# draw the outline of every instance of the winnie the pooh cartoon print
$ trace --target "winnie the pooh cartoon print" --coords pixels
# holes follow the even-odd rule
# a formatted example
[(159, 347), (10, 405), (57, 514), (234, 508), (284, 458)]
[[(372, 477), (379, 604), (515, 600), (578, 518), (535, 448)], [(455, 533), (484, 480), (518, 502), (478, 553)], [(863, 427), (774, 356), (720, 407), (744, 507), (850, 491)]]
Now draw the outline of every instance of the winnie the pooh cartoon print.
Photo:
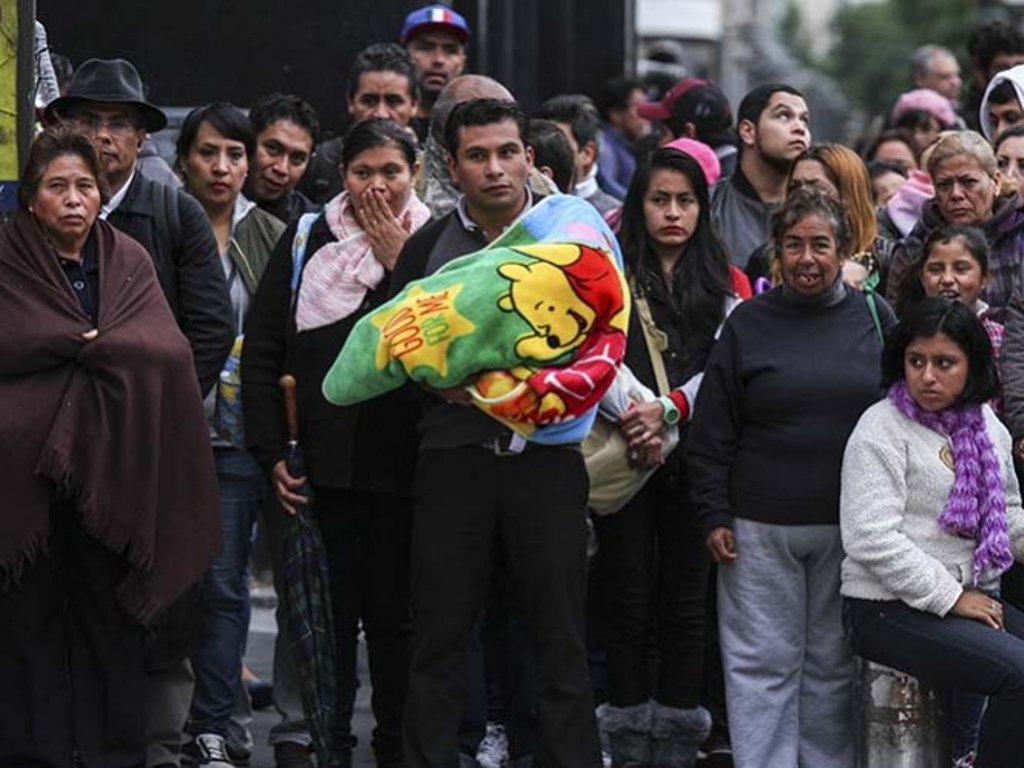
[(535, 442), (557, 444), (582, 440), (595, 416), (597, 403), (614, 379), (624, 355), (630, 296), (621, 269), (621, 254), (614, 236), (596, 210), (582, 199), (552, 195), (527, 211), (522, 218), (488, 246), (451, 260), (434, 273), (406, 284), (397, 295), (357, 322), (322, 384), (326, 400), (343, 407), (385, 393), (411, 380), (436, 389), (460, 386), (469, 391), (475, 406)]
[(511, 262), (498, 266), (498, 274), (510, 281), (510, 292), (499, 299), (498, 306), (504, 311), (517, 313), (533, 328), (533, 333), (521, 337), (517, 342), (515, 352), (527, 362), (550, 362), (581, 346), (597, 322), (625, 332), (627, 319), (621, 290), (607, 290), (610, 281), (620, 288), (621, 274), (610, 264), (606, 254), (587, 246), (569, 244), (560, 246), (520, 247), (516, 251), (538, 259), (529, 264)]

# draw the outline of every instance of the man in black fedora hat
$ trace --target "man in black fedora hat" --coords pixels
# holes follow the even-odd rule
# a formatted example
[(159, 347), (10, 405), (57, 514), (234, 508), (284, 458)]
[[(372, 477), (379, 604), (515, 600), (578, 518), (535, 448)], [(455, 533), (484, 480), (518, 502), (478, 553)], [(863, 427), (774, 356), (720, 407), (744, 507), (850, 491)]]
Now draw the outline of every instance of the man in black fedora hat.
[[(89, 137), (97, 148), (111, 197), (100, 216), (141, 243), (152, 257), (163, 292), (182, 332), (190, 342), (201, 391), (205, 397), (216, 381), (234, 340), (232, 307), (216, 241), (206, 216), (199, 203), (182, 191), (146, 178), (138, 169), (138, 154), (148, 132), (159, 131), (167, 124), (163, 111), (146, 101), (140, 76), (129, 61), (92, 59), (79, 66), (66, 94), (50, 103), (45, 112), (48, 121), (67, 121)], [(196, 595), (190, 593), (169, 608), (146, 648), (147, 686), (146, 726), (149, 766), (178, 764), (182, 736), (192, 695), (193, 678), (187, 657), (195, 622)]]

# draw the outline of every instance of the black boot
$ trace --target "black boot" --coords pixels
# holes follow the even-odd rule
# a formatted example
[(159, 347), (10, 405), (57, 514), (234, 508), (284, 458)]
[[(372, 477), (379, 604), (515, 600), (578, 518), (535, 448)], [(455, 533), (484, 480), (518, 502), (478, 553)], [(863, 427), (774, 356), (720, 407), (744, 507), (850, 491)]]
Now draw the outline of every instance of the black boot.
[(608, 704), (601, 705), (597, 711), (598, 724), (608, 743), (611, 755), (613, 768), (647, 768), (651, 761), (651, 702), (629, 707), (615, 707)]
[(693, 768), (696, 763), (698, 749), (707, 737), (711, 727), (711, 717), (709, 712), (702, 707), (683, 709), (667, 707), (654, 702), (652, 706), (651, 747), (651, 768)]

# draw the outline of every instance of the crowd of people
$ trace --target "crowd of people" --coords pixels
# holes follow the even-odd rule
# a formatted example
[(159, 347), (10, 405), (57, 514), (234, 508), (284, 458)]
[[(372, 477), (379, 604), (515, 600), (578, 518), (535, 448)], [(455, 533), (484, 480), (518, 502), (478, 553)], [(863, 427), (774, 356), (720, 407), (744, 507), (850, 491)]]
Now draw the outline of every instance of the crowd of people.
[[(226, 767), (249, 760), (243, 659), (250, 617), (249, 572), (256, 529), (269, 546), (278, 601), (271, 740), (278, 768), (350, 767), (359, 637), (366, 642), (374, 724), (371, 748), (380, 768), (628, 768), (854, 768), (855, 654), (933, 683), (949, 695), (950, 768), (1024, 766), (1024, 592), (1007, 575), (1024, 552), (1024, 515), (1015, 464), (1024, 457), (1024, 32), (997, 22), (973, 32), (966, 93), (955, 54), (932, 44), (913, 52), (908, 86), (877, 133), (850, 146), (812, 140), (813, 105), (789, 83), (756, 84), (734, 109), (715, 83), (690, 77), (652, 98), (641, 81), (618, 77), (598, 95), (556, 94), (529, 116), (501, 82), (466, 72), (469, 24), (446, 5), (409, 12), (394, 42), (372, 43), (353, 57), (346, 96), (352, 123), (344, 135), (325, 139), (314, 108), (295, 94), (268, 93), (246, 109), (221, 101), (194, 108), (180, 127), (173, 164), (159, 159), (149, 137), (167, 124), (130, 61), (89, 59), (47, 103), (19, 185), (19, 211), (0, 232), (0, 452), (11, 495), (0, 538), (0, 765), (106, 768)], [(612, 421), (642, 482), (615, 510), (588, 508), (588, 488), (601, 482), (579, 441), (534, 442), (476, 406), (467, 387), (408, 386), (344, 408), (327, 401), (322, 384), (356, 326), (412, 285), (484, 250), (556, 195), (593, 207), (622, 260), (624, 301), (632, 305), (623, 364), (631, 401)], [(291, 521), (314, 524), (329, 577), (332, 672), (329, 733), (317, 733), (291, 608)], [(552, 316), (543, 343), (558, 348), (562, 332)]]

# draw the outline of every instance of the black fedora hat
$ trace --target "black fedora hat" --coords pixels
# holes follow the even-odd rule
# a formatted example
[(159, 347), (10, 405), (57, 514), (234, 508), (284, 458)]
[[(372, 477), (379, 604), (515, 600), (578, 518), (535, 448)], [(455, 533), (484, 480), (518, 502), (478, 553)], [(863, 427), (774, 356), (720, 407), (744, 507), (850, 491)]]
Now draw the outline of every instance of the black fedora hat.
[(67, 115), (74, 107), (89, 103), (128, 104), (138, 109), (147, 132), (157, 132), (167, 125), (166, 115), (158, 108), (145, 100), (142, 80), (134, 66), (128, 61), (121, 59), (106, 60), (90, 59), (79, 66), (70, 82), (67, 95), (54, 100), (46, 107), (45, 116), (48, 123)]

